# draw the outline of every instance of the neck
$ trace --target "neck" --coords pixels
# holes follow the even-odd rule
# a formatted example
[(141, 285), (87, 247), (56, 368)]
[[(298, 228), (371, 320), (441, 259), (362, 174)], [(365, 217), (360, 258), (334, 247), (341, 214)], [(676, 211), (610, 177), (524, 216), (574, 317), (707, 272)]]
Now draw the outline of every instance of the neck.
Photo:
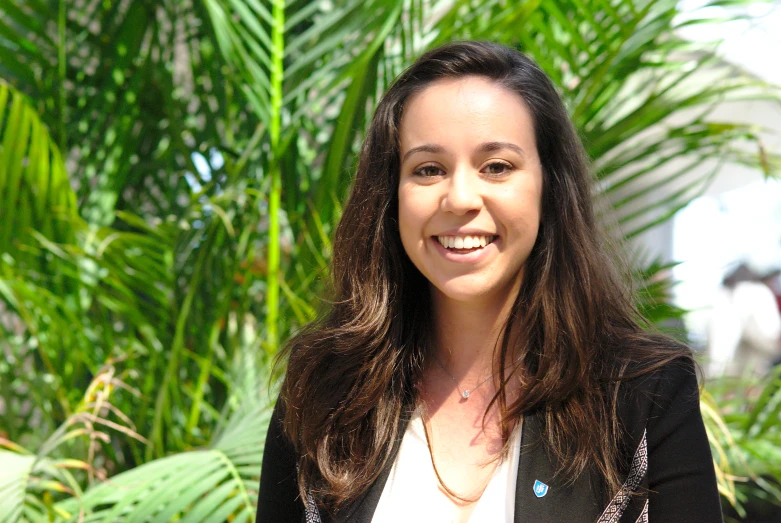
[(493, 372), (495, 359), (499, 357), (498, 348), (517, 291), (508, 293), (502, 299), (462, 301), (453, 300), (444, 295), (436, 289), (432, 289), (432, 299), (435, 327), (435, 338), (434, 349), (438, 358), (452, 376), (459, 380), (465, 379), (472, 382), (484, 378)]

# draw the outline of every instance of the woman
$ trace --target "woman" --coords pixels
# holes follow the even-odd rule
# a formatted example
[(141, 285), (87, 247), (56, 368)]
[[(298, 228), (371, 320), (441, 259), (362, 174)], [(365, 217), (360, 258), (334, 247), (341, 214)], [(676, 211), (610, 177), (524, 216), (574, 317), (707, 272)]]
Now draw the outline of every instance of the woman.
[(355, 184), (336, 233), (333, 261), (333, 303), (326, 316), (290, 341), (288, 367), (265, 447), (257, 521), (492, 521), (574, 522), (655, 521), (710, 522), (722, 520), (712, 461), (698, 405), (698, 391), (690, 351), (671, 340), (643, 331), (629, 294), (602, 249), (590, 202), (589, 176), (584, 152), (553, 85), (535, 64), (518, 52), (490, 43), (453, 43), (427, 53), (397, 79), (378, 105), (361, 152)]

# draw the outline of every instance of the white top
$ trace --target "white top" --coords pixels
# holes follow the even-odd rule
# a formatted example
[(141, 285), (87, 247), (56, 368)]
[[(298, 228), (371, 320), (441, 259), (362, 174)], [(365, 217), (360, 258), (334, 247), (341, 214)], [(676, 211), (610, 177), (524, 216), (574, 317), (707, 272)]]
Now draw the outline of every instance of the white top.
[[(435, 523), (456, 521), (457, 507), (439, 488), (437, 478), (433, 468), (422, 421), (419, 415), (415, 415), (410, 422), (405, 433), (397, 456), (373, 516), (372, 523), (414, 523), (418, 522)], [(519, 423), (511, 437), (512, 444), (506, 459), (502, 460), (496, 468), (487, 486), (470, 517), (470, 522), (503, 522), (512, 523), (514, 515), (516, 480), (520, 452), (521, 428)]]

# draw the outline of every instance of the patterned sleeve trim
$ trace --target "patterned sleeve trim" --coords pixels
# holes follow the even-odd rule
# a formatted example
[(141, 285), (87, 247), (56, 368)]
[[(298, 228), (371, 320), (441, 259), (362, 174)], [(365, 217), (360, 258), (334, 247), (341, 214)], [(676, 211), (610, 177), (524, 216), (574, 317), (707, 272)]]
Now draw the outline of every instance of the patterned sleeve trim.
[[(626, 480), (621, 488), (608, 505), (596, 523), (617, 523), (626, 509), (631, 499), (631, 495), (640, 487), (642, 479), (646, 475), (648, 466), (647, 439), (645, 430), (644, 432), (641, 441), (637, 448), (633, 458), (629, 473)], [(643, 519), (642, 513), (637, 522), (647, 521), (647, 517), (648, 501), (643, 509), (646, 519)]]
[(322, 523), (321, 517), (314, 498), (310, 490), (307, 494), (305, 512), (305, 519), (306, 523)]

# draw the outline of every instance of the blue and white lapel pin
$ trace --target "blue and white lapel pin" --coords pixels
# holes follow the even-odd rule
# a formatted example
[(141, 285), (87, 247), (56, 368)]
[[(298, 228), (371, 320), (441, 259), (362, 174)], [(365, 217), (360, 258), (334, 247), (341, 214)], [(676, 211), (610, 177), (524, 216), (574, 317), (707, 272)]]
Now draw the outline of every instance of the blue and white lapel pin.
[(549, 487), (548, 485), (536, 479), (533, 488), (536, 497), (540, 498), (546, 495), (548, 491)]

